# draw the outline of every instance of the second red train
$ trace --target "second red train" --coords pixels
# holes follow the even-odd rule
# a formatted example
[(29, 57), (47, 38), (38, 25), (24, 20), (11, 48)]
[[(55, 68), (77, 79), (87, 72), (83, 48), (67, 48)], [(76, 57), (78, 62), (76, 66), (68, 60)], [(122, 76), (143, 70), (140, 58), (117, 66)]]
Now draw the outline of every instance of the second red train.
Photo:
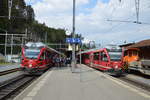
[(108, 72), (112, 75), (121, 75), (123, 72), (123, 49), (118, 46), (114, 45), (109, 45), (104, 48), (101, 48), (93, 49), (81, 52), (81, 56), (82, 62), (83, 63), (90, 66), (91, 67), (104, 71)]

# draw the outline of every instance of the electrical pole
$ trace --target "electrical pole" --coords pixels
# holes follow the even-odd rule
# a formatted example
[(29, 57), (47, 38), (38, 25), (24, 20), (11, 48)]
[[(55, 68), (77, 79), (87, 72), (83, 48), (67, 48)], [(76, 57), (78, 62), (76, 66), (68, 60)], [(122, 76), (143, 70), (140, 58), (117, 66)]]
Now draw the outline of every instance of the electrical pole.
[(11, 60), (12, 62), (13, 50), (13, 35), (12, 33), (11, 42)]
[(45, 44), (47, 44), (47, 33), (46, 31), (45, 38)]
[(5, 41), (5, 57), (6, 59), (7, 51), (7, 34), (8, 34), (6, 30)]
[[(72, 49), (72, 72), (76, 71), (75, 70), (76, 64), (75, 51), (75, 44), (73, 42)], [(75, 12), (76, 6), (75, 8), (76, 4), (76, 0), (73, 0), (73, 27), (72, 25), (73, 30), (72, 34), (72, 38), (75, 38)]]
[(9, 21), (11, 18), (11, 14), (12, 2), (14, 0), (8, 0), (8, 15), (9, 13), (8, 17)]
[(139, 22), (139, 10), (140, 4), (140, 0), (135, 0), (135, 4), (136, 12), (136, 16), (137, 20), (136, 20), (138, 24)]

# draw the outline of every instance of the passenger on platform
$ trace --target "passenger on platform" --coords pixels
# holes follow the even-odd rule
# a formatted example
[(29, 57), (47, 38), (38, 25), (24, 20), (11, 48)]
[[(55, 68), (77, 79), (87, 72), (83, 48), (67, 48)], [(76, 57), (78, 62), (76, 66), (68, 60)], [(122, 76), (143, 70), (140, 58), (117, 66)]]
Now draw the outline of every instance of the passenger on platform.
[(66, 59), (67, 58), (63, 57), (62, 62), (62, 63), (65, 68), (66, 64)]
[(67, 57), (66, 61), (67, 67), (71, 67), (71, 61), (70, 57)]
[(53, 66), (56, 67), (57, 66), (56, 62), (56, 58), (58, 57), (54, 56), (52, 60), (53, 62)]
[(57, 57), (56, 60), (56, 67), (60, 67), (61, 65), (61, 61), (59, 57)]

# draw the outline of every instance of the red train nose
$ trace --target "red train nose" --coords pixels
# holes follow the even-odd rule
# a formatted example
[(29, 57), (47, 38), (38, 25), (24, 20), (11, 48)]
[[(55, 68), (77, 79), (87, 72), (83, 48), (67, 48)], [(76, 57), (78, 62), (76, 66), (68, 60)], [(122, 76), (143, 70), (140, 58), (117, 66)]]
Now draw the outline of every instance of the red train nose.
[(28, 66), (29, 68), (33, 68), (37, 66), (37, 61), (35, 60), (29, 60), (28, 62)]
[(120, 68), (121, 66), (121, 62), (112, 62), (113, 68), (116, 69)]

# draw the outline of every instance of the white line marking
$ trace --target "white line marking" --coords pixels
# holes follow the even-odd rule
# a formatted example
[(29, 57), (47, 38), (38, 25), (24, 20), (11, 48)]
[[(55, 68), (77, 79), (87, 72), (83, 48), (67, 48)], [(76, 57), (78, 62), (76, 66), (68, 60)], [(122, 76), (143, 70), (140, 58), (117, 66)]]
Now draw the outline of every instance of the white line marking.
[(37, 90), (35, 91), (31, 90), (33, 91), (29, 92), (27, 96), (30, 97), (34, 97), (37, 93), (38, 91)]
[(32, 100), (32, 98), (30, 97), (27, 97), (23, 98), (23, 100)]
[(124, 83), (120, 81), (122, 80), (118, 80), (112, 77), (105, 74), (103, 74), (97, 71), (95, 71), (98, 75), (102, 75), (106, 77), (108, 77), (106, 78), (118, 84), (123, 87), (128, 89), (129, 90), (138, 94), (146, 98), (150, 99), (150, 95), (143, 93), (140, 91), (131, 87), (132, 86), (128, 86), (124, 84), (122, 84)]
[(33, 90), (36, 91), (41, 89), (41, 87), (34, 87)]

